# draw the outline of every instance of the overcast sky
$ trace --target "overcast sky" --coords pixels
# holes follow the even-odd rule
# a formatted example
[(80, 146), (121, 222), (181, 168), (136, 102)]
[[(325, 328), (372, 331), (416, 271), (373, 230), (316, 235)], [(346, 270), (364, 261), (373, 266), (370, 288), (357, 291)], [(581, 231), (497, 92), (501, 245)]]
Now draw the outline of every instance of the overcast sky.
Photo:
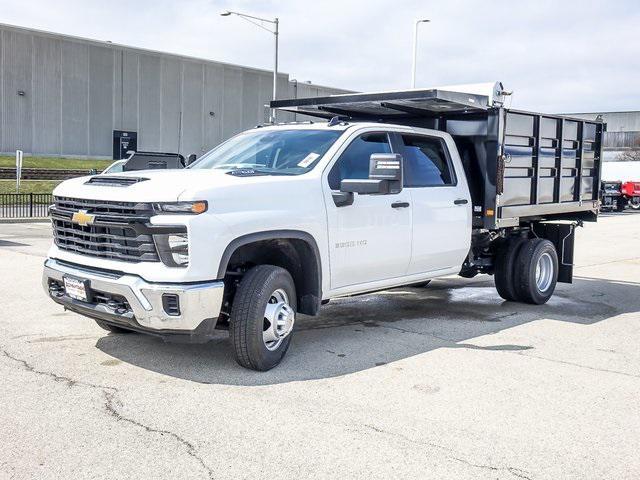
[(273, 36), (237, 17), (220, 17), (219, 13), (226, 9), (262, 16), (281, 18), (280, 70), (299, 80), (360, 91), (399, 89), (410, 87), (413, 20), (428, 17), (432, 23), (420, 26), (417, 86), (446, 85), (500, 80), (514, 93), (513, 107), (551, 112), (611, 111), (640, 110), (640, 1), (514, 0), (510, 1), (472, 0), (289, 0), (285, 1), (215, 0), (0, 0), (0, 22), (169, 52), (268, 69), (273, 65)]

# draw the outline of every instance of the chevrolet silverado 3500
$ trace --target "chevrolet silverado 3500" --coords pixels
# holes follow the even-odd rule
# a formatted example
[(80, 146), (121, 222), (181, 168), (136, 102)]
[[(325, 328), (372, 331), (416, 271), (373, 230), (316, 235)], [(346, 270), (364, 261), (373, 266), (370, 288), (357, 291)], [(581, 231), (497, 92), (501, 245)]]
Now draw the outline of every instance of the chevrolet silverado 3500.
[(502, 86), (496, 82), (483, 95), (474, 88), (445, 88), (274, 101), (272, 107), (320, 119), (316, 121), (255, 127), (222, 143), (183, 170), (144, 171), (76, 178), (57, 186), (50, 211), (55, 239), (44, 266), (43, 285), (48, 296), (68, 309), (94, 319), (101, 327), (113, 332), (144, 332), (175, 341), (206, 342), (217, 328), (228, 329), (238, 363), (250, 369), (267, 370), (278, 364), (288, 350), (297, 314), (316, 315), (322, 303), (332, 298), (427, 282), (432, 278), (454, 274), (471, 277), (479, 273), (494, 275), (497, 291), (505, 300), (541, 304), (551, 297), (557, 281), (571, 282), (575, 225), (598, 219), (602, 123), (506, 109)]

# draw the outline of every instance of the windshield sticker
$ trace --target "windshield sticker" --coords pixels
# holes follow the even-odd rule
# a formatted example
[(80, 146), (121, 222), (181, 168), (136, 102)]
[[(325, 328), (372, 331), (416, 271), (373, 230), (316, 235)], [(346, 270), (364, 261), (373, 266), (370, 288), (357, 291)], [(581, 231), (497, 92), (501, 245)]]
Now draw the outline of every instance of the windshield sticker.
[(316, 159), (320, 157), (320, 155), (316, 153), (313, 152), (308, 154), (305, 158), (298, 163), (298, 167), (306, 168), (307, 167), (313, 163)]

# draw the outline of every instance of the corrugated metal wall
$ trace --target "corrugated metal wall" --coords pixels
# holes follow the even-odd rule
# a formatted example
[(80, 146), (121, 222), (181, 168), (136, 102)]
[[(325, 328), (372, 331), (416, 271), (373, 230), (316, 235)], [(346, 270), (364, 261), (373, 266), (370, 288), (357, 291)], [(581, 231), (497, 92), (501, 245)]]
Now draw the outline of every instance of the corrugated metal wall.
[(608, 155), (605, 155), (605, 161), (615, 160), (616, 156), (622, 151), (626, 149), (640, 149), (640, 111), (628, 111), (624, 112), (602, 112), (567, 114), (568, 115), (589, 120), (593, 120), (599, 117), (607, 124), (607, 130), (603, 137), (603, 146), (605, 150), (614, 151)]
[[(112, 130), (132, 130), (138, 132), (138, 149), (143, 150), (201, 154), (235, 133), (263, 122), (268, 118), (268, 110), (264, 107), (272, 97), (272, 72), (215, 62), (149, 51), (8, 26), (0, 26), (0, 151), (9, 153), (22, 148), (27, 154), (112, 157)], [(290, 81), (287, 74), (279, 74), (278, 81), (279, 98), (328, 95), (345, 91)], [(278, 121), (294, 120), (294, 115), (280, 112)]]
[(636, 132), (605, 132), (603, 144), (604, 148), (611, 149), (640, 149), (640, 131)]
[(566, 114), (566, 115), (592, 120), (599, 116), (607, 123), (607, 130), (611, 132), (625, 132), (640, 131), (640, 111), (626, 111), (624, 112), (602, 112), (584, 113)]

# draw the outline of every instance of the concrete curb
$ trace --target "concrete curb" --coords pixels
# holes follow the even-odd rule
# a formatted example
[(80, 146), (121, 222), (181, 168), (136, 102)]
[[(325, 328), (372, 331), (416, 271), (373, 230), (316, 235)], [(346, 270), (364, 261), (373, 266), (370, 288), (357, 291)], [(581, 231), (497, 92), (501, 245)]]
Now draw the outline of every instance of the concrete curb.
[(29, 223), (49, 223), (51, 220), (47, 217), (43, 218), (0, 218), (0, 224), (8, 224)]

